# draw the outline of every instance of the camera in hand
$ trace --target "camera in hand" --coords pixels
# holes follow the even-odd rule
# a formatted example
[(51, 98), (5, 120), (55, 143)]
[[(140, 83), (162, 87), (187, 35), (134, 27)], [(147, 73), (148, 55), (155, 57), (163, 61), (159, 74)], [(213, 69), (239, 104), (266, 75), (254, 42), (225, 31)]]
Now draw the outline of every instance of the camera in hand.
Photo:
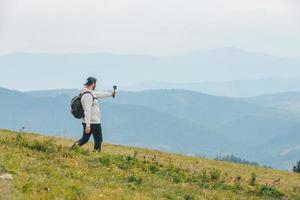
[[(113, 87), (114, 91), (118, 88), (117, 87), (115, 84)], [(115, 98), (115, 94), (113, 94), (113, 98)]]

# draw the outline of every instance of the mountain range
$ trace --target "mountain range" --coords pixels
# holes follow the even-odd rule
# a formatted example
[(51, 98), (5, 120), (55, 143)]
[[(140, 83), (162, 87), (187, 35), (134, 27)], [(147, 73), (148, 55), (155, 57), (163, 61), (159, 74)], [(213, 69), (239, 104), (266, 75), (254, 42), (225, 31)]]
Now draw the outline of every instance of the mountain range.
[(300, 112), (300, 92), (296, 91), (298, 92), (285, 92), (281, 93), (269, 94), (261, 95), (248, 98), (245, 98), (244, 100), (250, 103), (267, 106), (281, 109), (290, 111), (291, 112)]
[[(278, 168), (289, 169), (296, 161), (300, 152), (299, 144), (300, 138), (300, 113), (266, 104), (258, 100), (262, 97), (246, 98), (234, 98), (215, 96), (184, 90), (148, 90), (136, 92), (120, 91), (116, 99), (104, 99), (100, 101), (103, 117), (104, 140), (113, 143), (131, 145), (151, 148), (180, 153), (213, 157), (219, 154), (231, 154), (266, 165)], [(75, 90), (64, 90), (21, 92), (0, 88), (0, 107), (1, 111), (0, 122), (0, 128), (18, 130), (25, 125), (26, 130), (30, 131), (75, 138), (79, 138), (82, 133), (80, 122), (73, 119), (69, 112), (70, 98), (79, 92)]]
[[(166, 83), (184, 84), (181, 86), (169, 89), (182, 89), (193, 90), (204, 93), (225, 96), (251, 96), (260, 94), (290, 91), (295, 91), (299, 90), (299, 79), (283, 80), (283, 78), (292, 77), (300, 77), (300, 59), (278, 57), (255, 52), (251, 52), (236, 48), (230, 47), (196, 51), (174, 56), (159, 57), (139, 55), (120, 55), (108, 53), (62, 54), (54, 54), (44, 53), (40, 54), (18, 53), (0, 56), (0, 68), (5, 68), (0, 75), (0, 85), (11, 88), (17, 88), (23, 90), (39, 89), (68, 88), (80, 87), (83, 83), (86, 77), (92, 75), (98, 77), (101, 85), (106, 86), (116, 84), (123, 90), (133, 86), (133, 89), (140, 87), (139, 83), (147, 80)], [(167, 85), (159, 88), (142, 88), (145, 89), (168, 89)], [(234, 80), (250, 80), (246, 81), (231, 82)], [(273, 77), (282, 77), (273, 79), (268, 80)]]
[(278, 93), (289, 92), (296, 92), (300, 91), (300, 78), (266, 78), (262, 79), (237, 80), (229, 81), (204, 82), (184, 83), (178, 83), (155, 81), (146, 81), (138, 83), (123, 88), (130, 91), (137, 91), (159, 89), (174, 89), (189, 90), (208, 94), (220, 96), (237, 97), (251, 97), (261, 95)]

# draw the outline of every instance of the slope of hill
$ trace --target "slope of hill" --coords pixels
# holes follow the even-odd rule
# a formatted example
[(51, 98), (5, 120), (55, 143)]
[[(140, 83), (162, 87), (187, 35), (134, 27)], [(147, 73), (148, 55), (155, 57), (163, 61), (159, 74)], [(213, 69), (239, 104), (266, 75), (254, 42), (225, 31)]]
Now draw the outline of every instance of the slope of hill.
[(102, 153), (98, 154), (90, 151), (91, 145), (71, 150), (67, 147), (74, 141), (57, 138), (51, 138), (39, 135), (0, 130), (0, 175), (6, 173), (12, 174), (13, 180), (0, 179), (0, 199), (133, 199), (183, 199), (187, 200), (196, 199), (266, 199), (270, 200), (291, 199), (300, 199), (300, 175), (287, 172), (238, 164), (229, 163), (179, 155), (144, 149), (115, 145), (105, 144)]
[(281, 109), (288, 110), (294, 112), (300, 112), (300, 90), (296, 91), (298, 92), (287, 92), (270, 94), (262, 95), (257, 96), (248, 98), (243, 98), (241, 99), (247, 102), (252, 103), (259, 105), (272, 107)]

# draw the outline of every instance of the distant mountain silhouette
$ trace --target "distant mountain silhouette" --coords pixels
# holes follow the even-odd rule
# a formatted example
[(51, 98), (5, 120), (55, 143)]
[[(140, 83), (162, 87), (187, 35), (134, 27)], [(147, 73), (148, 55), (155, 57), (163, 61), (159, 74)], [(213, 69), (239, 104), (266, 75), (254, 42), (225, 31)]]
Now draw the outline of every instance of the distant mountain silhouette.
[(208, 94), (221, 96), (238, 97), (248, 97), (266, 94), (270, 94), (282, 92), (293, 92), (300, 91), (300, 78), (268, 78), (266, 79), (254, 79), (244, 80), (211, 82), (180, 83), (164, 82), (156, 81), (146, 81), (128, 86), (124, 89), (131, 91), (136, 91), (158, 89), (179, 89), (190, 90), (198, 92), (202, 92)]
[[(235, 80), (258, 79), (272, 77), (300, 77), (300, 59), (282, 58), (258, 53), (250, 52), (235, 48), (220, 48), (216, 49), (197, 51), (175, 56), (162, 57), (158, 57), (138, 55), (120, 55), (104, 53), (78, 54), (28, 54), (22, 53), (0, 56), (0, 67), (4, 67), (7, 69), (1, 72), (1, 85), (5, 84), (9, 80), (14, 79), (16, 84), (9, 87), (16, 87), (22, 85), (24, 89), (35, 88), (66, 88), (79, 87), (78, 80), (83, 80), (88, 76), (92, 74), (99, 77), (101, 82), (111, 85), (118, 84), (121, 88), (127, 85), (145, 81), (148, 80), (170, 82), (181, 82), (196, 83), (204, 81), (220, 81)], [(36, 74), (44, 74), (48, 76), (39, 76)], [(219, 94), (226, 94), (226, 90)], [(229, 91), (229, 95), (232, 93), (235, 91)], [(17, 81), (22, 79), (22, 83)], [(242, 90), (237, 87), (240, 92)]]

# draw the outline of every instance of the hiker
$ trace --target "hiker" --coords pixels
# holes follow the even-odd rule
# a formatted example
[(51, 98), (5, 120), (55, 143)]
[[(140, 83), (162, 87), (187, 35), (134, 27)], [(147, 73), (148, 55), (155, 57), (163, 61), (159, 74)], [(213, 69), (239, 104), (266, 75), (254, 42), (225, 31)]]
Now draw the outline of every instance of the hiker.
[(96, 82), (97, 82), (96, 78), (92, 77), (88, 77), (86, 82), (84, 85), (85, 87), (81, 91), (79, 96), (76, 97), (80, 100), (82, 107), (83, 117), (82, 115), (83, 134), (81, 139), (77, 141), (73, 144), (72, 148), (76, 146), (81, 146), (88, 142), (91, 135), (93, 133), (94, 143), (94, 149), (96, 152), (100, 152), (103, 139), (102, 136), (101, 119), (101, 115), (99, 105), (97, 99), (102, 98), (115, 97), (116, 93), (116, 86), (114, 86), (114, 90), (111, 92), (101, 92), (95, 91), (96, 87)]

